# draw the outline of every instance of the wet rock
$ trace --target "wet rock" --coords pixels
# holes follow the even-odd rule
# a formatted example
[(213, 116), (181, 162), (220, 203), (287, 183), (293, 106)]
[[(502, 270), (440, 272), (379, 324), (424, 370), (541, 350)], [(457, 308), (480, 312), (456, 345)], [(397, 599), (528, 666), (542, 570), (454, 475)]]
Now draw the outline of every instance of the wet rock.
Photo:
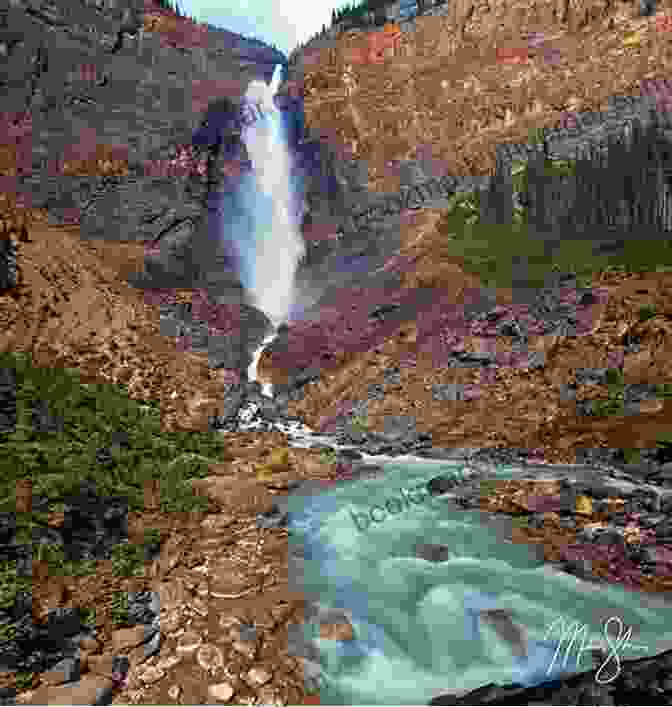
[(257, 381), (249, 381), (244, 384), (243, 389), (243, 393), (247, 398), (256, 402), (256, 400), (254, 400), (255, 396), (262, 397), (262, 385)]
[(432, 496), (435, 496), (450, 492), (460, 484), (458, 480), (448, 475), (443, 475), (432, 478), (427, 484), (427, 489)]
[(435, 563), (444, 562), (450, 558), (450, 551), (448, 547), (444, 545), (430, 544), (418, 544), (415, 549), (415, 553), (416, 557)]
[(371, 384), (368, 388), (367, 396), (368, 400), (384, 400), (385, 396), (384, 386), (379, 384)]
[(214, 421), (215, 426), (217, 426), (235, 420), (239, 412), (244, 400), (244, 392), (241, 384), (231, 384), (224, 387), (222, 399), (222, 410), (221, 415), (217, 416)]
[(354, 480), (362, 478), (376, 477), (385, 472), (380, 464), (360, 462), (362, 463), (355, 463), (349, 470), (347, 474), (347, 479)]
[(309, 660), (313, 660), (319, 663), (320, 655), (319, 650), (315, 643), (306, 637), (306, 627), (301, 624), (289, 624), (287, 628), (287, 650), (290, 655), (297, 657), (305, 658)]
[(18, 286), (17, 251), (17, 244), (15, 240), (11, 238), (2, 238), (0, 241), (0, 292), (10, 290)]
[[(621, 704), (666, 704), (669, 698), (669, 682), (664, 685), (652, 676), (659, 674), (665, 675), (665, 670), (672, 660), (672, 652), (667, 651), (655, 657), (620, 661), (621, 672), (608, 682), (597, 683), (595, 678), (600, 667), (568, 677), (527, 688), (516, 685), (496, 685), (492, 683), (462, 695), (446, 694), (432, 699), (429, 705), (469, 705), (578, 704), (608, 705)], [(600, 679), (604, 680), (604, 670)]]
[(465, 400), (463, 386), (459, 384), (432, 384), (432, 396), (433, 400), (442, 401), (452, 401)]
[(50, 670), (42, 674), (42, 680), (47, 684), (54, 685), (58, 685), (79, 680), (80, 676), (80, 662), (79, 658), (67, 657), (58, 663)]
[(16, 690), (13, 688), (6, 687), (4, 688), (0, 688), (0, 705), (16, 705)]
[[(624, 510), (627, 513), (646, 513), (659, 511), (660, 507), (661, 496), (659, 491), (655, 489), (636, 488), (628, 498), (625, 503)], [(623, 497), (625, 494), (621, 494)]]
[(400, 305), (396, 303), (388, 303), (375, 307), (369, 314), (369, 318), (384, 319), (386, 316), (395, 312), (400, 308)]
[(150, 626), (156, 621), (160, 611), (160, 601), (158, 593), (147, 591), (141, 592), (129, 592), (128, 597), (128, 619), (130, 623)]
[(391, 455), (399, 449), (393, 444), (371, 440), (366, 440), (362, 447), (364, 453), (374, 456), (379, 455)]
[(498, 336), (507, 336), (519, 340), (523, 340), (526, 336), (523, 324), (514, 318), (510, 318), (497, 324), (496, 332)]
[(656, 537), (659, 542), (665, 542), (667, 543), (672, 542), (672, 518), (667, 518), (655, 526)]
[(260, 416), (271, 423), (279, 419), (282, 415), (282, 410), (278, 408), (277, 404), (273, 401), (267, 399), (262, 401), (259, 411)]
[(320, 371), (319, 367), (310, 367), (294, 373), (291, 377), (291, 381), (290, 385), (293, 387), (301, 387), (306, 384), (312, 382), (319, 380), (320, 376)]
[(421, 449), (416, 452), (417, 456), (429, 459), (451, 460), (468, 459), (472, 454), (471, 450), (447, 449), (431, 447), (425, 449)]
[(401, 381), (400, 378), (400, 371), (399, 367), (395, 367), (391, 368), (386, 368), (383, 372), (384, 385), (399, 385)]
[(369, 442), (366, 433), (355, 428), (350, 428), (345, 430), (341, 437), (343, 445), (344, 444), (362, 445), (366, 449)]
[(342, 449), (337, 451), (337, 455), (345, 460), (362, 460), (362, 454), (354, 449)]

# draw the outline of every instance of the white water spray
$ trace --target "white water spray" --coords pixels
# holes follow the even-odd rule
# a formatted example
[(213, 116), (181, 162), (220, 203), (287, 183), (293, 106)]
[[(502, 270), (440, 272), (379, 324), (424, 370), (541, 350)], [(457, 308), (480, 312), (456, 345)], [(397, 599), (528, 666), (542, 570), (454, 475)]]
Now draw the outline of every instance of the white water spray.
[(256, 80), (249, 84), (245, 98), (248, 103), (258, 109), (259, 117), (243, 130), (242, 137), (249, 153), (257, 189), (255, 209), (255, 251), (252, 263), (250, 289), (257, 307), (269, 316), (276, 327), (288, 318), (294, 297), (294, 282), (297, 265), (305, 252), (305, 246), (297, 224), (292, 216), (291, 157), (288, 149), (280, 112), (274, 105), (273, 98), (279, 85), (282, 67), (277, 65), (270, 85)]
[[(256, 381), (258, 374), (258, 366), (263, 350), (277, 337), (277, 326), (272, 333), (266, 337), (254, 354), (252, 362), (248, 368), (248, 381)], [(273, 387), (271, 383), (262, 383), (262, 395), (269, 397), (273, 397)]]
[[(270, 84), (257, 80), (251, 81), (244, 97), (255, 118), (243, 131), (242, 137), (251, 160), (255, 185), (254, 200), (255, 252), (248, 254), (249, 272), (248, 286), (257, 307), (271, 319), (274, 330), (254, 353), (252, 362), (248, 369), (248, 381), (256, 381), (258, 364), (263, 351), (274, 339), (279, 325), (288, 320), (292, 304), (295, 299), (295, 275), (298, 263), (305, 253), (305, 246), (298, 225), (292, 215), (291, 157), (288, 148), (280, 114), (273, 100), (280, 84), (282, 67), (277, 65)], [(272, 384), (262, 384), (262, 395), (272, 397)]]

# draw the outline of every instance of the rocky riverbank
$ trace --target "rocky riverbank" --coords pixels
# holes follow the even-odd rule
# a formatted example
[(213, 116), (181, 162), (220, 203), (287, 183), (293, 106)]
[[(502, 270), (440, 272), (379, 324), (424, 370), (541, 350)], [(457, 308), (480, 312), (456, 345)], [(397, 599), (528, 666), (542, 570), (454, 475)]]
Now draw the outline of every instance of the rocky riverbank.
[[(218, 508), (218, 512), (193, 516), (170, 528), (163, 524), (160, 543), (145, 546), (148, 579), (136, 581), (127, 603), (128, 628), (94, 630), (81, 622), (77, 610), (63, 610), (47, 625), (32, 624), (32, 616), (53, 601), (56, 592), (73, 592), (73, 581), (53, 582), (33, 594), (33, 603), (16, 604), (12, 617), (31, 631), (12, 644), (19, 666), (50, 664), (41, 675), (42, 687), (20, 696), (22, 704), (41, 704), (63, 698), (74, 704), (147, 704), (147, 700), (224, 699), (298, 700), (298, 692), (283, 692), (293, 683), (300, 692), (302, 679), (315, 686), (319, 680), (319, 652), (313, 644), (293, 643), (303, 620), (318, 621), (328, 636), (348, 641), (348, 617), (324, 614), (324, 609), (292, 598), (282, 574), (288, 523), (286, 496), (293, 493), (319, 493), (320, 484), (349, 483), (363, 474), (385, 474), (381, 461), (395, 457), (371, 458), (355, 448), (332, 447), (336, 453), (331, 463), (315, 452), (290, 445), (288, 452), (268, 455), (271, 438), (280, 443), (279, 433), (239, 433), (228, 449), (235, 462), (212, 468), (212, 475), (193, 485)], [(512, 541), (537, 545), (553, 571), (569, 572), (587, 582), (620, 581), (599, 565), (562, 555), (565, 548), (603, 549), (605, 557), (617, 552), (631, 582), (638, 572), (643, 601), (664, 599), (669, 592), (672, 484), (642, 484), (632, 468), (617, 463), (568, 467), (536, 464), (522, 454), (503, 457), (487, 450), (446, 450), (427, 448), (419, 456), (426, 460), (463, 459), (468, 473), (463, 484), (440, 474), (427, 482), (428, 493), (443, 499), (454, 509), (483, 509)], [(592, 704), (664, 704), (669, 695), (669, 649), (660, 656), (621, 663), (621, 673), (608, 685), (595, 684), (595, 670), (535, 688), (490, 685), (462, 697), (451, 694), (433, 700), (431, 704), (513, 704), (514, 699), (547, 704), (571, 704), (590, 695)], [(95, 490), (90, 489), (86, 500), (66, 507), (60, 523), (54, 518), (49, 532), (52, 542), (71, 513), (85, 514), (91, 529), (99, 527), (110, 545), (117, 541), (109, 529), (119, 522), (106, 505), (105, 519), (94, 511)], [(93, 532), (77, 538), (82, 555), (98, 555), (102, 549), (93, 546)], [(281, 649), (283, 626), (287, 629), (289, 653), (282, 669), (273, 651)], [(492, 481), (492, 469), (505, 463), (511, 466), (510, 481)], [(664, 462), (651, 457), (648, 477), (665, 475)], [(52, 650), (45, 638), (57, 629), (68, 639)], [(139, 516), (129, 515), (129, 537), (137, 537)], [(407, 440), (389, 452), (408, 452), (415, 442)], [(430, 553), (435, 563), (445, 557), (437, 546)], [(226, 679), (212, 678), (227, 664)], [(11, 691), (5, 691), (4, 704), (13, 704)], [(215, 626), (210, 618), (214, 606), (218, 618)], [(40, 498), (33, 497), (33, 509), (39, 509)], [(321, 437), (319, 446), (327, 448), (328, 438)], [(257, 547), (252, 558), (245, 548)], [(270, 471), (261, 481), (262, 467)]]

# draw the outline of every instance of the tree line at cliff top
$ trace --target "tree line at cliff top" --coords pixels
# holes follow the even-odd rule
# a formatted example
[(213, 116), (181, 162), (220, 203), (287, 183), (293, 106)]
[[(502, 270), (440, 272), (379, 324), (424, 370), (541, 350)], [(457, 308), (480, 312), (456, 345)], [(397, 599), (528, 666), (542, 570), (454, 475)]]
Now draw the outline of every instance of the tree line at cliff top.
[[(363, 0), (359, 2), (353, 2), (345, 5), (337, 10), (333, 8), (330, 28), (340, 24), (350, 29), (365, 29), (373, 24), (380, 26), (388, 21), (385, 9), (394, 4), (394, 0)], [(307, 41), (297, 44), (296, 48), (290, 52), (289, 63), (294, 64), (297, 60), (300, 53), (314, 41), (325, 37), (329, 28), (323, 24), (322, 30), (312, 35)], [(445, 4), (448, 0), (417, 0), (417, 13), (422, 14), (426, 8), (434, 5)], [(655, 0), (641, 0), (641, 2), (652, 2)], [(371, 21), (369, 12), (374, 16)]]
[[(349, 23), (352, 27), (359, 26), (365, 27), (368, 23), (367, 15), (371, 12), (378, 15), (387, 7), (393, 3), (388, 0), (363, 0), (360, 2), (355, 2), (349, 3), (337, 10), (332, 8), (332, 14), (330, 28), (337, 24), (345, 21)], [(322, 38), (326, 35), (329, 28), (323, 23), (321, 30), (313, 35), (304, 42), (298, 43), (294, 50), (290, 53), (289, 62), (292, 63), (296, 61), (297, 55), (307, 46), (316, 39)]]
[[(152, 0), (153, 4), (157, 6), (160, 9), (172, 13), (177, 17), (185, 18), (195, 23), (199, 22), (193, 17), (188, 15), (182, 10), (176, 1), (174, 5), (170, 0)], [(246, 40), (259, 42), (263, 44), (268, 44), (260, 40), (235, 33), (230, 33)], [(269, 46), (276, 51), (281, 51), (275, 43), (271, 43)]]

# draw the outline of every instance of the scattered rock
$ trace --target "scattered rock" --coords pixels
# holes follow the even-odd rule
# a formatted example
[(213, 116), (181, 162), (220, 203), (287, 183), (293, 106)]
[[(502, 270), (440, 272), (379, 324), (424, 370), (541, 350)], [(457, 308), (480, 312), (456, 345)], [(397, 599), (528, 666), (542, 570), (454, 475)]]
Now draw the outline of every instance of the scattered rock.
[(209, 696), (216, 701), (225, 703), (229, 701), (236, 691), (232, 687), (229, 683), (223, 682), (208, 686), (208, 692)]

